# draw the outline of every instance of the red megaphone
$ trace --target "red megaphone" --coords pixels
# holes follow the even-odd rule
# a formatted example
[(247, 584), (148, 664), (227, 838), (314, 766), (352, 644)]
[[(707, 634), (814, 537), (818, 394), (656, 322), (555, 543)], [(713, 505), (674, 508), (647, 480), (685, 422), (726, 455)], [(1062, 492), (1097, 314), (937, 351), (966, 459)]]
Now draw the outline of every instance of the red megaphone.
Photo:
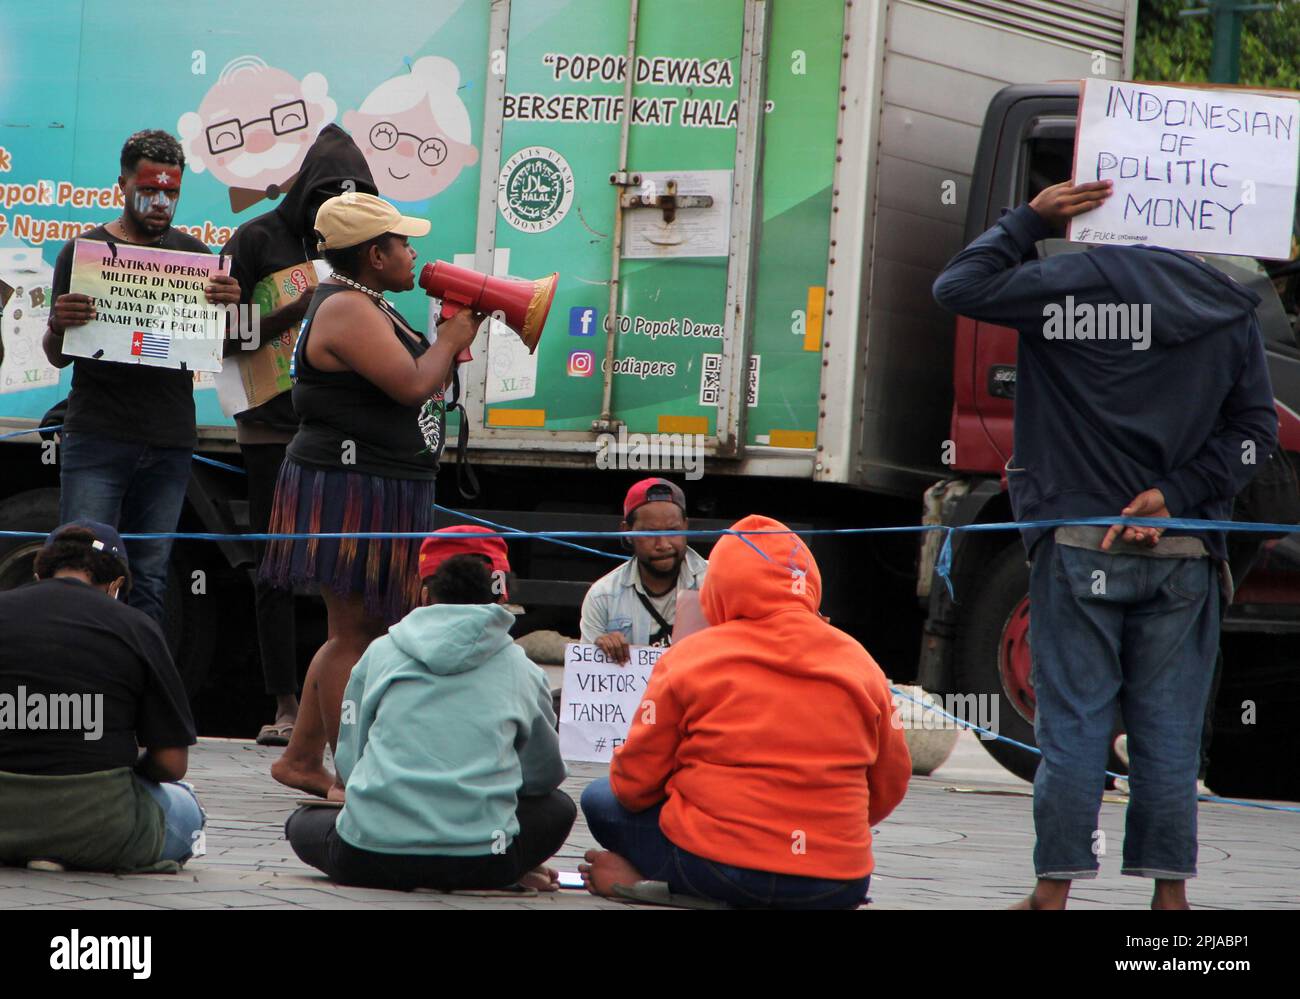
[[(423, 267), (418, 284), (427, 294), (442, 301), (440, 319), (449, 319), (464, 307), (489, 314), (512, 329), (528, 347), (530, 354), (535, 352), (554, 296), (558, 272), (534, 281), (485, 275), (479, 272), (439, 260)], [(455, 358), (458, 363), (473, 359), (467, 347)]]

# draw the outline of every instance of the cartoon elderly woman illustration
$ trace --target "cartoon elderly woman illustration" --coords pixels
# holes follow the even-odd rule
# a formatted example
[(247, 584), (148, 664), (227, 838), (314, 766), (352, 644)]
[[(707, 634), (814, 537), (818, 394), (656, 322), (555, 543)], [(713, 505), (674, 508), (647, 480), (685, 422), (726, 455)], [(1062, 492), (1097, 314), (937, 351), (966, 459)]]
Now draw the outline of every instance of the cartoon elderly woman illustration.
[(455, 63), (442, 57), (426, 56), (414, 61), (409, 72), (387, 80), (374, 89), (357, 110), (344, 113), (343, 124), (353, 136), (368, 163), (381, 196), (405, 203), (425, 201), (445, 190), (463, 169), (476, 163), (480, 152), (471, 143), (470, 115), (458, 94), (460, 75)]

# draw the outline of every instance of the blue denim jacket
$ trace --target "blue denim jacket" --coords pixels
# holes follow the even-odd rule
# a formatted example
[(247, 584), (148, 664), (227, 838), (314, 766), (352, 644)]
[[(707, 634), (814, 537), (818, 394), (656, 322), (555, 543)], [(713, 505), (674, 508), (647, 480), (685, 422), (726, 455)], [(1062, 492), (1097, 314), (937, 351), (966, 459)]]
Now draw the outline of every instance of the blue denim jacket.
[[(636, 595), (636, 591), (646, 593), (641, 583), (636, 558), (630, 558), (623, 564), (592, 584), (583, 602), (581, 621), (581, 637), (583, 642), (593, 642), (602, 635), (615, 631), (622, 631), (631, 645), (648, 645), (651, 636), (660, 627)], [(678, 588), (697, 590), (702, 586), (708, 562), (688, 546), (679, 573)], [(675, 607), (671, 602), (664, 616), (670, 624), (674, 622)]]

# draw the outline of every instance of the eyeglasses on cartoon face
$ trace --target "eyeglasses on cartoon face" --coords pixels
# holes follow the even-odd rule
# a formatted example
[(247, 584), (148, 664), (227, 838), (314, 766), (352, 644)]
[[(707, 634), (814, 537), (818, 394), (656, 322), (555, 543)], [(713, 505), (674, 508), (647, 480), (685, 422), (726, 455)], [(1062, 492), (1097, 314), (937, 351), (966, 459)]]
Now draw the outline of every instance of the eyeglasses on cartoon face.
[(244, 133), (246, 129), (260, 122), (269, 122), (275, 135), (284, 135), (304, 129), (309, 125), (307, 110), (304, 100), (297, 100), (272, 107), (267, 116), (242, 122), (236, 118), (209, 126), (206, 130), (208, 148), (214, 156), (244, 146)]
[(380, 150), (389, 150), (396, 146), (399, 138), (404, 136), (413, 139), (418, 145), (418, 157), (424, 165), (432, 167), (441, 164), (447, 158), (447, 147), (445, 142), (437, 138), (423, 139), (413, 134), (400, 131), (393, 123), (384, 121), (374, 125), (370, 131), (369, 138), (373, 147)]

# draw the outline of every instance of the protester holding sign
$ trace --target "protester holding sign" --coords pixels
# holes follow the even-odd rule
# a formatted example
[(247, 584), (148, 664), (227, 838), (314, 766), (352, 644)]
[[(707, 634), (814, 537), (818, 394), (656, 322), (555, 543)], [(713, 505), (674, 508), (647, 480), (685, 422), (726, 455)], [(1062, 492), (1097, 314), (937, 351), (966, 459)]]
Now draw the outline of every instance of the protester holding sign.
[[(53, 307), (42, 346), (51, 365), (61, 368), (73, 363), (72, 383), (61, 439), (60, 521), (87, 518), (109, 524), (126, 533), (168, 533), (176, 530), (189, 479), (192, 453), (197, 440), (192, 373), (182, 369), (68, 356), (62, 349), (66, 330), (97, 318), (96, 303), (85, 295), (68, 293), (76, 240), (71, 240), (59, 251), (52, 282)], [(179, 197), (185, 158), (178, 142), (164, 131), (146, 130), (130, 136), (121, 150), (119, 183), (126, 203), (119, 219), (86, 232), (79, 239), (209, 254), (209, 248), (171, 225)], [(134, 574), (131, 604), (162, 623), (171, 539), (132, 541), (129, 546)], [(229, 305), (239, 301), (239, 286), (232, 277), (214, 275), (204, 291), (209, 304)]]
[(564, 778), (547, 677), (509, 637), (514, 616), (502, 606), (509, 569), (504, 541), (477, 527), (454, 527), (434, 533), (421, 546), (419, 574), (423, 603), (368, 648), (347, 683), (337, 754), (339, 776), (346, 788), (342, 811), (322, 806), (301, 807), (288, 821), (285, 832), (297, 856), (342, 884), (382, 888), (495, 889), (519, 883), (545, 891), (557, 889), (557, 873), (541, 865), (563, 845), (576, 816), (576, 806), (559, 787)]
[[(333, 272), (313, 293), (294, 352), (295, 378), (292, 400), (300, 422), (280, 471), (270, 524), (273, 533), (423, 532), (432, 528), (434, 489), (445, 433), (445, 390), (452, 380), (454, 357), (471, 342), (485, 316), (467, 309), (440, 325), (433, 345), (411, 328), (384, 298), (384, 292), (413, 289), (415, 252), (406, 239), (429, 233), (430, 221), (402, 216), (392, 205), (372, 195), (349, 192), (325, 201), (315, 218), (321, 249)], [(286, 785), (324, 796), (334, 780), (323, 764), (324, 745), (337, 739), (340, 705), (350, 672), (368, 645), (417, 604), (420, 583), (412, 572), (417, 546), (408, 539), (312, 539), (271, 541), (259, 572), (262, 578), (285, 590), (302, 583), (317, 583), (326, 605), (329, 637), (311, 661), (304, 686), (302, 708), (285, 753), (272, 768), (273, 777)]]
[[(667, 646), (671, 643), (678, 593), (683, 590), (699, 590), (709, 563), (687, 545), (685, 535), (660, 535), (627, 539), (634, 557), (592, 584), (583, 602), (581, 621), (582, 641), (595, 644), (617, 661), (626, 663), (631, 645)], [(621, 530), (666, 531), (687, 529), (684, 491), (664, 478), (648, 478), (634, 484), (625, 497)]]
[[(1020, 908), (1063, 908), (1073, 879), (1096, 877), (1099, 864), (1096, 834), (1107, 752), (1117, 711), (1128, 729), (1131, 799), (1127, 812), (1122, 873), (1155, 879), (1153, 908), (1187, 908), (1185, 881), (1197, 874), (1196, 784), (1202, 723), (1218, 644), (1222, 600), (1218, 570), (1227, 553), (1223, 531), (1129, 527), (1039, 526), (1039, 521), (1114, 516), (1230, 520), (1233, 499), (1275, 448), (1278, 423), (1256, 308), (1260, 297), (1199, 258), (1174, 249), (1114, 246), (1034, 260), (1036, 243), (1108, 200), (1111, 185), (1095, 182), (1049, 186), (955, 256), (933, 286), (939, 304), (978, 321), (1014, 327), (1019, 333), (1013, 458), (1006, 465), (1010, 499), (1029, 557), (1036, 738), (1043, 755), (1035, 777), (1036, 887)], [(1064, 304), (1087, 322), (1066, 338), (1057, 322)]]
[(1197, 251), (1283, 259), (1290, 258), (1300, 144), (1300, 103), (1295, 98), (1245, 93), (1235, 89), (1209, 90), (1096, 79), (1082, 81), (1074, 172), (1080, 181), (1110, 181), (1116, 195), (1067, 228), (1071, 240), (1094, 243), (1155, 245)]
[[(320, 256), (314, 235), (316, 213), (326, 200), (349, 191), (377, 194), (366, 160), (350, 137), (334, 124), (322, 130), (307, 153), (292, 187), (274, 209), (240, 225), (222, 252), (232, 258), (231, 273), (240, 284), (241, 303), (259, 310), (253, 351), (234, 356), (227, 363), (240, 369), (256, 368), (245, 381), (259, 382), (264, 368), (273, 394), (264, 399), (250, 399), (254, 407), (233, 414), (248, 481), (249, 527), (254, 534), (267, 532), (275, 487), (288, 444), (299, 423), (290, 398), (289, 359), (297, 331), (317, 282), (312, 262)], [(276, 698), (276, 719), (257, 734), (259, 745), (287, 745), (298, 713), (293, 594), (259, 580), (255, 588), (257, 634), (266, 692)], [(241, 337), (227, 341), (232, 348), (244, 343)]]
[(592, 833), (606, 851), (590, 851), (581, 870), (591, 892), (604, 895), (642, 879), (666, 881), (671, 891), (745, 907), (854, 908), (864, 901), (873, 867), (871, 827), (884, 820), (904, 797), (912, 765), (901, 727), (893, 725), (893, 701), (884, 674), (861, 645), (820, 617), (821, 576), (808, 546), (779, 521), (751, 515), (733, 525), (732, 531), (775, 532), (725, 536), (714, 546), (700, 601), (710, 626), (666, 650), (655, 667), (625, 743), (615, 751), (608, 779), (595, 780), (582, 794), (581, 806)]

